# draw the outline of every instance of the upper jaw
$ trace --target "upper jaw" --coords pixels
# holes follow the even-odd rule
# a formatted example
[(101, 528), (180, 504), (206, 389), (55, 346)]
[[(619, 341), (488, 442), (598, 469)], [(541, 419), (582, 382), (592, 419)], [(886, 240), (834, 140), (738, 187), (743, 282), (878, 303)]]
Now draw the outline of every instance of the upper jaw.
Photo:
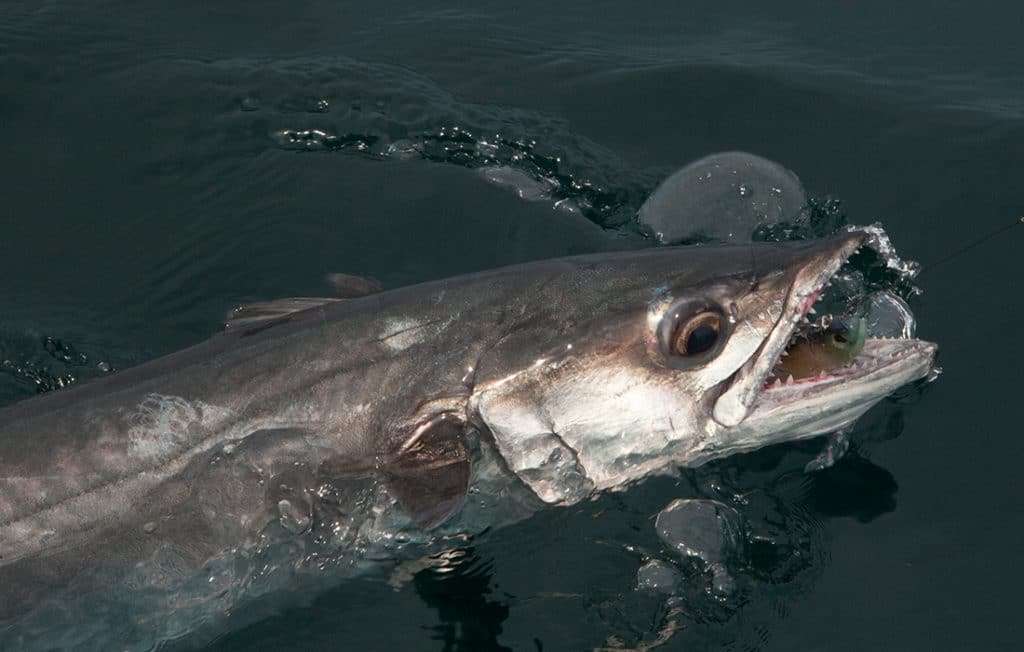
[(814, 254), (796, 272), (779, 319), (760, 348), (737, 373), (733, 382), (719, 397), (714, 405), (713, 418), (721, 426), (734, 427), (743, 421), (760, 394), (766, 378), (781, 356), (798, 324), (806, 315), (842, 264), (867, 241), (868, 234), (862, 231), (854, 231), (835, 239), (827, 246)]

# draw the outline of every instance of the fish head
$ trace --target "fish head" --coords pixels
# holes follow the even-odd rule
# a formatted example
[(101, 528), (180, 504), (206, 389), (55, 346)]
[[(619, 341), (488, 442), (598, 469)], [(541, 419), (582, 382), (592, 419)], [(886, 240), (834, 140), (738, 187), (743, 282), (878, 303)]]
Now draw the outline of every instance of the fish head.
[(797, 328), (845, 260), (869, 240), (868, 233), (855, 231), (825, 240), (733, 246), (672, 247), (570, 259), (516, 303), (517, 322), (486, 354), (470, 403), (478, 421), (490, 432), (508, 467), (547, 503), (573, 503), (598, 490), (620, 488), (645, 476), (776, 443), (800, 439), (841, 429), (898, 387), (927, 375), (933, 367), (936, 345), (914, 339), (885, 340), (869, 338), (851, 354), (847, 364), (800, 380), (771, 379)]

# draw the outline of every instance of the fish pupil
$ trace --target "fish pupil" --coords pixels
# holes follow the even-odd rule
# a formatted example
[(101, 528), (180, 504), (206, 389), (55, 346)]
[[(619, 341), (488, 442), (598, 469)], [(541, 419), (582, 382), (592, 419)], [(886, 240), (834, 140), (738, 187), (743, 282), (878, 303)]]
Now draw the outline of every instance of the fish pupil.
[(686, 349), (689, 354), (698, 354), (706, 352), (714, 346), (718, 333), (714, 328), (708, 325), (704, 324), (693, 329), (688, 336), (686, 342)]

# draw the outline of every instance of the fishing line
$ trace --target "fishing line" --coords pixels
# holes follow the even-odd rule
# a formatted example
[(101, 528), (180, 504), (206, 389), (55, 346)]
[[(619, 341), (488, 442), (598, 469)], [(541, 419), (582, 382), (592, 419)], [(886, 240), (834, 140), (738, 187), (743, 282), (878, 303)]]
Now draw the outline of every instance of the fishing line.
[(922, 274), (935, 268), (982, 244), (987, 241), (1019, 225), (1024, 225), (1024, 216), (1021, 216), (1011, 223), (996, 229), (982, 236), (970, 243), (960, 248), (953, 251), (937, 261), (930, 264), (922, 268), (920, 274)]

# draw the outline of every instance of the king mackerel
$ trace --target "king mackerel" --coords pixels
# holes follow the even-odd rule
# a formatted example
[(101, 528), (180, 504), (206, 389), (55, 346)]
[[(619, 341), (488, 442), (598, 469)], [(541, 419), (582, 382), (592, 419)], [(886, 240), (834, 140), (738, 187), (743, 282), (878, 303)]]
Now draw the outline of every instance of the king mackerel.
[(205, 626), (260, 596), (287, 594), (293, 584), (323, 585), (365, 569), (373, 560), (425, 551), (438, 537), (474, 533), (519, 519), (546, 505), (573, 504), (599, 491), (618, 490), (647, 476), (780, 442), (803, 439), (844, 428), (895, 389), (931, 373), (937, 345), (919, 340), (864, 338), (841, 355), (824, 356), (830, 367), (794, 377), (784, 356), (820, 334), (806, 331), (806, 316), (843, 262), (870, 239), (865, 232), (852, 231), (826, 240), (752, 245), (672, 247), (537, 262), (351, 298), (284, 300), (241, 309), (224, 333), (188, 349), (68, 390), (31, 399), (0, 411), (0, 648), (145, 649)]

